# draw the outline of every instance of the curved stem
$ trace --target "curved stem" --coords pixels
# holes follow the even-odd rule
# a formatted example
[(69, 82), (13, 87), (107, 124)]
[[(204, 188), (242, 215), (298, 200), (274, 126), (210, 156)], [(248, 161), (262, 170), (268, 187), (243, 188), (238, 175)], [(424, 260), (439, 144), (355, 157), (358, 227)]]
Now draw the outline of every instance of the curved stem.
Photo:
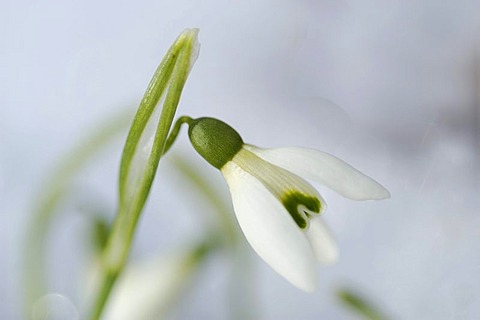
[(175, 141), (181, 128), (182, 124), (187, 123), (189, 126), (192, 121), (192, 118), (188, 116), (183, 116), (179, 118), (178, 118), (167, 139), (163, 152), (163, 154), (166, 154), (169, 150)]

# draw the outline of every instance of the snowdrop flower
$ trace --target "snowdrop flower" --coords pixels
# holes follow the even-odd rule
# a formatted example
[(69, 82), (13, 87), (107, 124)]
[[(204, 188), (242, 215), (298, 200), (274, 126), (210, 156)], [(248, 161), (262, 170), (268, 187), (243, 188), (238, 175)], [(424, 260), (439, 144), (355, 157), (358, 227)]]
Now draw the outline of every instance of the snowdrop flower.
[(326, 203), (319, 193), (305, 179), (322, 183), (345, 197), (355, 200), (378, 200), (387, 198), (391, 195), (386, 189), (373, 179), (363, 174), (343, 161), (327, 153), (305, 148), (287, 148), (263, 149), (244, 143), (239, 134), (227, 124), (219, 120), (211, 118), (200, 118), (188, 121), (190, 141), (198, 153), (208, 162), (221, 171), (229, 186), (235, 213), (240, 226), (246, 238), (258, 255), (277, 272), (299, 288), (309, 292), (314, 291), (316, 284), (316, 260), (324, 262), (334, 262), (337, 256), (336, 246), (330, 237), (326, 228), (319, 217), (326, 209)]

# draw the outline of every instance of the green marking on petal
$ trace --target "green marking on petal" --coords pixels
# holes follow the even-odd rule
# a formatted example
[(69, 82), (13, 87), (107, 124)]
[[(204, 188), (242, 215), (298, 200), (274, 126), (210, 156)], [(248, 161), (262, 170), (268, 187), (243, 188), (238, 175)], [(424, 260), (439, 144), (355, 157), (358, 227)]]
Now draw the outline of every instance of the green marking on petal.
[[(320, 213), (321, 207), (320, 200), (316, 197), (312, 196), (296, 191), (290, 191), (283, 195), (281, 198), (282, 203), (287, 210), (290, 214), (298, 226), (302, 229), (306, 229), (308, 226), (308, 219), (311, 215), (311, 213)], [(308, 212), (303, 210), (308, 210)]]

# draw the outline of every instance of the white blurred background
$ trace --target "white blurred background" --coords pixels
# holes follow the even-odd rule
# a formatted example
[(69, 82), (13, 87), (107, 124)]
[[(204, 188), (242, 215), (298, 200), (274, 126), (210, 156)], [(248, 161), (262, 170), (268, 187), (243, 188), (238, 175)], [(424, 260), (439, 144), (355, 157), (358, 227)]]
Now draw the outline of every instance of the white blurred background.
[[(134, 110), (163, 54), (181, 31), (192, 26), (200, 28), (201, 53), (184, 90), (178, 114), (218, 117), (235, 127), (249, 143), (265, 147), (298, 145), (316, 148), (336, 155), (387, 186), (393, 197), (387, 201), (362, 203), (345, 200), (328, 190), (321, 189), (330, 207), (325, 217), (341, 249), (340, 263), (329, 267), (319, 266), (319, 288), (315, 294), (306, 294), (294, 288), (254, 255), (256, 316), (263, 319), (356, 319), (335, 300), (334, 289), (343, 286), (355, 287), (394, 319), (478, 319), (480, 315), (480, 198), (480, 25), (478, 1), (337, 1), (333, 0), (227, 1), (81, 1), (23, 1), (3, 0), (0, 16), (0, 310), (1, 319), (21, 318), (21, 246), (37, 195), (62, 156), (95, 127), (125, 110)], [(140, 223), (132, 257), (145, 257), (170, 250), (202, 233), (202, 214), (195, 209), (208, 206), (173, 171), (170, 157), (160, 164), (159, 175)], [(76, 302), (85, 238), (81, 209), (71, 206), (55, 225), (48, 256), (52, 291), (62, 293)], [(221, 258), (211, 260), (198, 278), (194, 288), (170, 316), (185, 319), (224, 319), (228, 313), (225, 293), (226, 263)], [(97, 198), (95, 205), (110, 213), (115, 210), (117, 173), (123, 140), (119, 139), (77, 180), (78, 195)], [(188, 157), (227, 195), (226, 186), (219, 173), (204, 163), (189, 145), (184, 131), (173, 151)]]

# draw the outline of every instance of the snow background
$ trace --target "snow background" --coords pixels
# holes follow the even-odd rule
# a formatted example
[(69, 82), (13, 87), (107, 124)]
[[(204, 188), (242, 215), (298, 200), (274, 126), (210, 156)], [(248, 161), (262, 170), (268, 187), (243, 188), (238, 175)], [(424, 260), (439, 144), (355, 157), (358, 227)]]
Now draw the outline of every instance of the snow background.
[[(330, 208), (325, 217), (339, 244), (342, 258), (332, 267), (319, 266), (319, 289), (314, 295), (306, 294), (291, 286), (254, 255), (257, 317), (264, 319), (352, 319), (356, 318), (338, 304), (332, 292), (341, 285), (356, 287), (394, 319), (477, 319), (480, 315), (480, 218), (479, 214), (480, 158), (480, 3), (476, 1), (284, 1), (104, 1), (3, 1), (0, 13), (0, 313), (2, 319), (20, 319), (21, 246), (34, 201), (48, 175), (64, 155), (94, 127), (123, 111), (136, 108), (154, 71), (168, 47), (184, 28), (200, 27), (201, 50), (182, 97), (178, 115), (214, 116), (236, 127), (246, 141), (264, 147), (302, 145), (333, 153), (384, 184), (393, 195), (389, 201), (361, 203), (347, 200), (321, 188)], [(189, 189), (173, 170), (170, 157), (160, 164), (159, 175), (139, 226), (132, 259), (166, 251), (202, 232), (201, 202), (195, 190)], [(74, 205), (56, 224), (49, 255), (52, 289), (76, 300), (85, 239), (84, 220)], [(194, 287), (171, 317), (223, 319), (228, 315), (224, 287), (229, 270), (221, 257), (210, 261)], [(123, 139), (119, 139), (77, 181), (80, 193), (99, 199), (98, 204), (108, 212), (115, 210), (117, 172)], [(219, 174), (198, 158), (183, 132), (174, 150), (190, 158), (226, 197), (226, 186)]]

